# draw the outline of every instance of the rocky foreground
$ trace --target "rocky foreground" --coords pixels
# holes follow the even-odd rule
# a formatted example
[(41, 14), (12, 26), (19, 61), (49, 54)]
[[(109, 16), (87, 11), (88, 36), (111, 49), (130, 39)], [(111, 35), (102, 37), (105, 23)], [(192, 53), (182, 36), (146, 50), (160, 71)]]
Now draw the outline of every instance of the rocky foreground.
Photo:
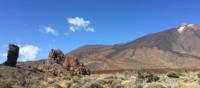
[(200, 74), (197, 72), (184, 72), (180, 73), (176, 72), (170, 72), (163, 74), (156, 74), (152, 72), (145, 71), (133, 72), (114, 73), (112, 74), (101, 74), (81, 75), (73, 75), (69, 73), (66, 73), (62, 75), (57, 75), (53, 74), (50, 72), (44, 72), (35, 68), (30, 68), (32, 67), (26, 68), (20, 67), (20, 65), (17, 67), (12, 67), (0, 65), (0, 88), (200, 88)]
[[(7, 61), (0, 66), (0, 88), (200, 88), (200, 75), (197, 71), (195, 72), (190, 69), (189, 70), (185, 69), (177, 69), (176, 68), (177, 72), (166, 72), (171, 69), (166, 69), (132, 70), (128, 70), (124, 69), (120, 70), (104, 70), (95, 71), (88, 68), (84, 64), (80, 62), (77, 56), (70, 54), (65, 56), (62, 51), (58, 49), (52, 49), (49, 53), (48, 59), (43, 61), (23, 62), (17, 62), (19, 47), (11, 44), (8, 51)], [(160, 74), (156, 74), (149, 71), (154, 71)]]
[(11, 44), (10, 43), (8, 50), (7, 61), (4, 62), (0, 67), (0, 80), (1, 80), (0, 84), (0, 88), (45, 88), (49, 86), (49, 78), (61, 78), (66, 77), (67, 79), (71, 79), (72, 77), (77, 76), (89, 75), (91, 74), (89, 69), (83, 64), (79, 62), (78, 58), (74, 55), (69, 55), (65, 56), (61, 50), (57, 49), (51, 49), (51, 51), (49, 53), (48, 59), (43, 61), (24, 62), (22, 63), (17, 62), (17, 61), (19, 54), (19, 49), (20, 49), (17, 45)]

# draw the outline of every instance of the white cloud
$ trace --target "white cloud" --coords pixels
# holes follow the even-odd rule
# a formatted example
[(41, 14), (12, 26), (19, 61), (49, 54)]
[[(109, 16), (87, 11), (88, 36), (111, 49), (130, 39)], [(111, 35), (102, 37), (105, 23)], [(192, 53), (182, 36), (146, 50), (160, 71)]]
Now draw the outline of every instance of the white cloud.
[(85, 27), (89, 25), (90, 25), (90, 21), (86, 20), (83, 20), (85, 19), (78, 17), (74, 17), (76, 18), (68, 18), (68, 23), (72, 25), (81, 27)]
[(42, 28), (42, 32), (49, 33), (55, 36), (58, 36), (59, 34), (56, 30), (49, 26), (45, 26)]
[(21, 60), (22, 58), (22, 61), (27, 61), (36, 60), (37, 55), (39, 50), (39, 47), (32, 45), (24, 45), (26, 46), (21, 46), (20, 49), (20, 53), (18, 53), (22, 56)]
[[(29, 45), (21, 46), (23, 45), (18, 45), (20, 48), (19, 55), (19, 59), (17, 60), (22, 61), (31, 61), (36, 60), (37, 55), (39, 51), (39, 47), (33, 45)], [(0, 56), (2, 58), (7, 58), (7, 53), (3, 52), (5, 53), (1, 53)]]
[(73, 32), (75, 32), (79, 30), (83, 30), (87, 32), (93, 32), (96, 30), (94, 28), (90, 27), (90, 23), (91, 24), (89, 20), (85, 20), (84, 18), (79, 17), (76, 17), (72, 18), (68, 18), (68, 24), (70, 25), (69, 29)]
[(87, 28), (86, 31), (91, 32), (95, 32), (95, 29), (93, 28)]
[(76, 28), (72, 26), (71, 25), (69, 29), (73, 32), (76, 32)]

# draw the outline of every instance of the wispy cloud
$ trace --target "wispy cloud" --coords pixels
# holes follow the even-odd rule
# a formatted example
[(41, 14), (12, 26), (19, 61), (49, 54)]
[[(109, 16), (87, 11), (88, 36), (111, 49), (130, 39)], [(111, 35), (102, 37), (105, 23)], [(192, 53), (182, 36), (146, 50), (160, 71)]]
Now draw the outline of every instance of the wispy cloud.
[(45, 33), (47, 33), (51, 34), (55, 36), (58, 36), (59, 34), (55, 29), (49, 26), (43, 26), (40, 30)]
[(26, 46), (21, 46), (20, 49), (21, 60), (24, 61), (29, 61), (36, 60), (37, 55), (39, 51), (39, 47), (38, 46), (30, 45), (24, 45)]
[(87, 32), (95, 32), (95, 29), (91, 27), (90, 28), (91, 22), (89, 20), (85, 20), (84, 18), (79, 17), (75, 17), (73, 18), (68, 18), (68, 24), (70, 25), (69, 29), (73, 32), (80, 31), (78, 30), (83, 30)]
[(90, 28), (90, 27), (86, 29), (86, 31), (91, 32), (95, 32), (95, 29), (94, 28)]

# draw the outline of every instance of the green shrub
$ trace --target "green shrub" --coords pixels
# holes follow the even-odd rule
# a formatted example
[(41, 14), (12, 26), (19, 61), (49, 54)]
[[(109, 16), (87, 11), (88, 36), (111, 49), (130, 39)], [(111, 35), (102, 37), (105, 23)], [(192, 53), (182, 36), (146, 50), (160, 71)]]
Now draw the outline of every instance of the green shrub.
[(139, 71), (138, 74), (137, 78), (147, 82), (148, 83), (155, 82), (159, 80), (160, 78), (156, 75), (150, 72), (146, 71)]
[(167, 76), (170, 78), (178, 78), (182, 75), (180, 73), (176, 72), (171, 72), (167, 73)]

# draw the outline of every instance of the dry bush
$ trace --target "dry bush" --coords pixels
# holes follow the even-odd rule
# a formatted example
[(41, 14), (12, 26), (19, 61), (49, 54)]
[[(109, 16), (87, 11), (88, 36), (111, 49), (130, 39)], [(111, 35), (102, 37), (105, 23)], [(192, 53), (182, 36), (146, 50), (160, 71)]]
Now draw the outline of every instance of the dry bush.
[(173, 78), (178, 78), (182, 75), (180, 73), (171, 71), (172, 72), (168, 72), (167, 75), (168, 77)]
[(138, 74), (137, 78), (140, 80), (144, 81), (148, 83), (155, 82), (159, 80), (160, 78), (156, 75), (150, 72), (146, 71), (139, 71)]

